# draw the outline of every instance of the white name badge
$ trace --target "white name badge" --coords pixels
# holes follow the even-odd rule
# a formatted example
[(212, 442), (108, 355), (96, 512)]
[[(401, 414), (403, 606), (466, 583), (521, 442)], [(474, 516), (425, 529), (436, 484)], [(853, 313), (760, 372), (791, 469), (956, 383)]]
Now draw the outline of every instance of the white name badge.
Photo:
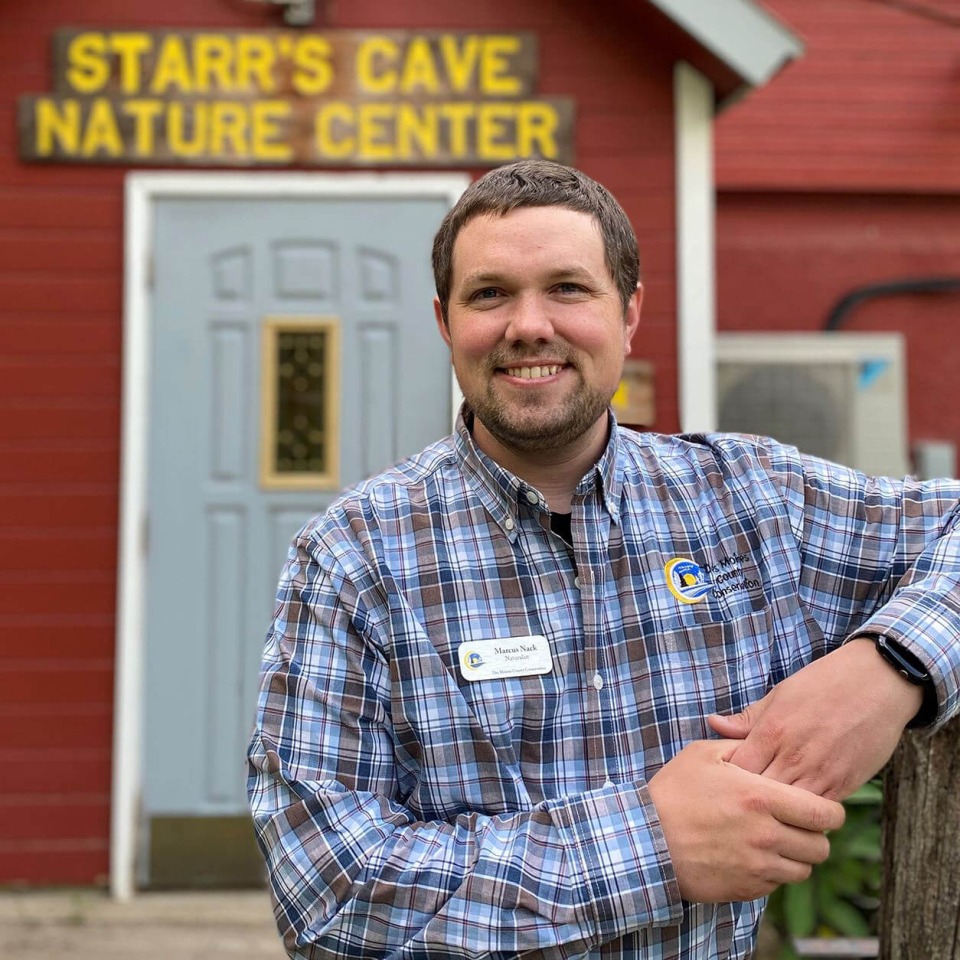
[(549, 672), (552, 668), (552, 657), (547, 639), (541, 635), (501, 639), (493, 639), (463, 642), (458, 649), (461, 674), (466, 680), (470, 681), (538, 675)]

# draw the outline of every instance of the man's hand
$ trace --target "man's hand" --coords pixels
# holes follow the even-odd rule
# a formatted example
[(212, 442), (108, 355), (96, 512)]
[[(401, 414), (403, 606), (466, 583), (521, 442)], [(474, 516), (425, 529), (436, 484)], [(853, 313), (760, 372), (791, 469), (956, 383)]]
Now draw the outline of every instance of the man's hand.
[(922, 704), (922, 689), (907, 682), (877, 654), (871, 639), (856, 639), (798, 671), (740, 714), (708, 717), (709, 726), (722, 737), (743, 740), (729, 759), (737, 766), (837, 801), (846, 798), (881, 769), (893, 752), (902, 733)]
[(782, 883), (803, 881), (810, 875), (812, 865), (824, 861), (830, 850), (824, 831), (841, 827), (845, 816), (841, 804), (748, 772), (727, 762), (739, 744), (733, 741), (698, 741), (687, 746), (650, 780), (648, 788), (658, 813), (683, 898), (690, 901), (707, 902), (743, 901), (766, 895)]

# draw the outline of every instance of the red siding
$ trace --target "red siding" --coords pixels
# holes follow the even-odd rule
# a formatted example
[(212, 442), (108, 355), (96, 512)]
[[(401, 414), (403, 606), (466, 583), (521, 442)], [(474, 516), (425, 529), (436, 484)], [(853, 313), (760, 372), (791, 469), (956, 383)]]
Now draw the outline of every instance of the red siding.
[(918, 4), (954, 17), (954, 27), (875, 0), (833, 0), (811, 4), (810, 0), (765, 0), (763, 4), (806, 39), (805, 55), (785, 69), (772, 83), (727, 111), (717, 123), (717, 181), (720, 189), (767, 189), (942, 192), (960, 191), (960, 75), (957, 71), (958, 4), (941, 0)]
[[(729, 110), (717, 123), (717, 183), (720, 190), (717, 221), (718, 305), (720, 329), (759, 330), (820, 329), (832, 304), (856, 286), (874, 282), (935, 275), (957, 275), (960, 260), (960, 75), (956, 72), (960, 14), (951, 0), (930, 0), (917, 6), (932, 12), (932, 19), (878, 0), (843, 0), (814, 4), (801, 0), (765, 0), (765, 4), (806, 38), (807, 52), (772, 84)], [(911, 441), (940, 437), (960, 443), (960, 415), (955, 396), (958, 295), (888, 297), (863, 304), (850, 316), (845, 329), (903, 332), (907, 342), (909, 428)], [(953, 18), (953, 28), (934, 17)]]
[(108, 827), (109, 812), (106, 797), (99, 795), (87, 795), (72, 791), (67, 801), (44, 794), (33, 795), (25, 794), (12, 802), (0, 801), (0, 843), (18, 839), (24, 831), (40, 834), (54, 843), (85, 841), (88, 837), (103, 834)]
[[(0, 882), (102, 883), (107, 873), (118, 493), (122, 315), (122, 168), (22, 164), (16, 157), (16, 99), (22, 93), (41, 93), (51, 88), (50, 35), (57, 27), (275, 27), (279, 11), (249, 3), (224, 4), (218, 0), (49, 0), (5, 9), (0, 45), (0, 318), (0, 636), (0, 685), (12, 694), (0, 699), (0, 765), (11, 775), (0, 779)], [(316, 28), (536, 30), (540, 39), (540, 94), (576, 98), (577, 164), (614, 190), (634, 221), (640, 239), (647, 295), (638, 352), (657, 364), (659, 428), (677, 427), (675, 377), (672, 65), (615, 17), (597, 18), (593, 9), (576, 3), (536, 0), (521, 6), (500, 0), (458, 5), (422, 0), (400, 4), (362, 0), (328, 6)]]
[[(718, 223), (718, 284), (719, 326), (726, 330), (819, 330), (835, 302), (854, 287), (869, 283), (919, 276), (957, 275), (960, 258), (960, 196), (946, 197), (861, 196), (729, 193), (720, 197)], [(956, 401), (959, 295), (939, 295), (904, 295), (865, 302), (851, 313), (843, 328), (850, 331), (902, 332), (906, 338), (910, 439), (949, 439), (960, 445), (960, 406)]]
[[(69, 796), (76, 794), (88, 794), (94, 791), (102, 791), (104, 783), (109, 782), (110, 768), (109, 750), (88, 750), (77, 749), (66, 751), (47, 750), (41, 760), (29, 751), (8, 752), (5, 762), (8, 769), (17, 769), (18, 800), (22, 796), (39, 795), (46, 797)], [(106, 794), (100, 793), (101, 798), (106, 802)]]
[(12, 841), (8, 843), (0, 841), (0, 876), (8, 884), (106, 885), (108, 878), (109, 849), (106, 839), (59, 840), (45, 839), (41, 841)]

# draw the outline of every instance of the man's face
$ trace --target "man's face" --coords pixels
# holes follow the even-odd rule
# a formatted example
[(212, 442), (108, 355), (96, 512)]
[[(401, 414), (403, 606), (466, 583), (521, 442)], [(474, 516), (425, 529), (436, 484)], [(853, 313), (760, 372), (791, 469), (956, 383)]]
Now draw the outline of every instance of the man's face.
[(443, 321), (438, 300), (434, 305), (440, 332), (449, 346), (457, 378), (466, 400), (489, 432), (504, 445), (519, 451), (558, 449), (579, 439), (593, 428), (605, 427), (605, 411), (620, 380), (624, 358), (638, 323), (641, 295), (639, 289), (624, 312), (616, 285), (606, 265), (600, 228), (591, 215), (561, 207), (524, 207), (502, 216), (480, 215), (467, 222), (455, 240), (447, 325)]

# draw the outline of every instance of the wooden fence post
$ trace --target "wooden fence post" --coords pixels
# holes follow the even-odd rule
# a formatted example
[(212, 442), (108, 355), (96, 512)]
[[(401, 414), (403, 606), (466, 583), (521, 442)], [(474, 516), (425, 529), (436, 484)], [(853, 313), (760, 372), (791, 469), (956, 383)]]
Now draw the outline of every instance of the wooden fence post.
[(954, 720), (932, 736), (909, 732), (904, 736), (885, 773), (883, 821), (883, 879), (880, 914), (880, 960), (960, 960), (960, 720)]

